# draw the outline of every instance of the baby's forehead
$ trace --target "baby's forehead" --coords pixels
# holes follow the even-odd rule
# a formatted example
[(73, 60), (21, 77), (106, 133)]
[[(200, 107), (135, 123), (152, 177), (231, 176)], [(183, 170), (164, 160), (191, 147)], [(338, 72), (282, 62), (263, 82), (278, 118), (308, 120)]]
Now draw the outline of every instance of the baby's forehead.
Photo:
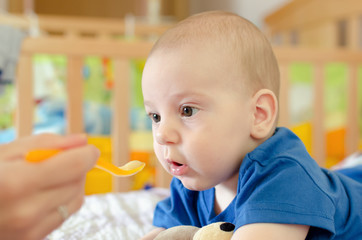
[(156, 64), (161, 65), (156, 67), (162, 67), (166, 68), (173, 67), (176, 69), (185, 67), (185, 65), (189, 66), (193, 66), (197, 68), (205, 69), (212, 74), (213, 72), (223, 70), (225, 77), (230, 74), (235, 73), (235, 70), (240, 71), (243, 67), (237, 57), (234, 53), (232, 48), (227, 47), (223, 47), (219, 44), (215, 44), (212, 42), (204, 42), (206, 43), (195, 41), (197, 42), (180, 45), (170, 48), (161, 48), (157, 50), (152, 54), (147, 61), (152, 63), (153, 67)]
[(239, 51), (235, 51), (235, 47), (227, 40), (223, 39), (213, 39), (199, 36), (197, 37), (192, 37), (183, 42), (171, 41), (161, 46), (156, 47), (150, 56), (149, 61), (153, 58), (163, 59), (163, 63), (167, 64), (176, 60), (177, 62), (185, 64), (193, 64), (202, 67), (206, 67), (212, 70), (221, 68), (226, 69), (235, 68), (240, 70), (243, 67), (241, 61), (246, 55), (241, 55)]
[(165, 51), (156, 51), (148, 60), (148, 64), (145, 65), (147, 70), (143, 74), (148, 74), (150, 69), (152, 75), (148, 75), (148, 79), (152, 78), (157, 78), (161, 75), (168, 73), (168, 82), (178, 81), (179, 82), (184, 82), (188, 79), (202, 80), (204, 81), (195, 81), (189, 86), (205, 88), (203, 84), (211, 85), (226, 86), (228, 90), (244, 88), (247, 84), (248, 74), (243, 71), (243, 67), (239, 66), (234, 59), (230, 56), (230, 52), (224, 49), (216, 48), (211, 44), (196, 45), (192, 44), (180, 46)]
[[(215, 68), (220, 68), (227, 69), (234, 68), (240, 70), (243, 68), (243, 61), (248, 58), (248, 54), (243, 54), (243, 50), (240, 46), (242, 42), (239, 37), (229, 35), (224, 33), (218, 32), (223, 30), (217, 30), (207, 31), (207, 29), (200, 30), (191, 28), (195, 24), (177, 29), (177, 27), (174, 31), (168, 32), (156, 43), (149, 57), (149, 61), (152, 57), (168, 59), (162, 62), (169, 61), (169, 56), (176, 56), (176, 58), (181, 59), (190, 63), (200, 65), (204, 65), (206, 62), (210, 69)], [(197, 62), (197, 60), (201, 61), (203, 62)]]
[[(210, 69), (215, 68), (224, 68), (230, 71), (225, 73), (225, 76), (232, 74), (241, 74), (242, 77), (237, 83), (249, 84), (256, 88), (263, 86), (271, 87), (277, 92), (279, 84), (279, 70), (273, 53), (270, 44), (260, 30), (249, 21), (237, 15), (223, 12), (210, 12), (188, 18), (166, 32), (156, 43), (150, 55), (151, 56), (155, 53), (165, 53), (166, 55), (170, 52), (186, 49), (193, 49), (190, 59), (196, 58), (200, 55), (206, 55), (210, 58), (206, 60), (210, 65)], [(188, 55), (181, 55), (184, 57)]]

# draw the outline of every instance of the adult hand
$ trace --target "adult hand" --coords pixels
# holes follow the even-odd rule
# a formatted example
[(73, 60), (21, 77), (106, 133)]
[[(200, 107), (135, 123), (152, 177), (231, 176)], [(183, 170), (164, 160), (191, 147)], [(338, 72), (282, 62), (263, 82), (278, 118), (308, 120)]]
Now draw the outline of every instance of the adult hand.
[[(99, 150), (93, 146), (87, 144), (87, 140), (85, 135), (80, 135), (62, 136), (51, 134), (42, 134), (19, 139), (6, 145), (0, 145), (0, 235), (2, 240), (13, 240), (42, 239), (63, 223), (67, 215), (76, 212), (82, 205), (84, 198), (84, 185), (86, 174), (95, 164), (99, 156)], [(24, 157), (28, 151), (36, 149), (47, 149), (45, 148), (58, 149), (63, 149), (63, 151), (47, 160), (39, 163), (30, 163), (25, 161)]]

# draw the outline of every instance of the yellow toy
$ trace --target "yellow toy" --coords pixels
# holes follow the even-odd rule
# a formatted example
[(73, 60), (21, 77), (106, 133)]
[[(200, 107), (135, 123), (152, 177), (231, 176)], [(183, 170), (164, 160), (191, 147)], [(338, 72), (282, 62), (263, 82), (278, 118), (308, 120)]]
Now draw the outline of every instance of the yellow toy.
[(154, 240), (170, 240), (168, 239), (177, 240), (230, 240), (233, 234), (235, 228), (234, 224), (226, 222), (217, 222), (205, 226), (201, 228), (196, 227), (192, 226), (183, 226), (185, 225), (173, 227), (161, 232)]

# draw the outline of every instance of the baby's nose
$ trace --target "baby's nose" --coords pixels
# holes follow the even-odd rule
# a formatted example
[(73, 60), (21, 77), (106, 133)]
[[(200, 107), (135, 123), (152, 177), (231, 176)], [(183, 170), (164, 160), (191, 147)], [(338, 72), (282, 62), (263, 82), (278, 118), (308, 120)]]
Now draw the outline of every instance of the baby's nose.
[(156, 131), (155, 137), (158, 144), (162, 145), (173, 144), (177, 143), (179, 140), (179, 135), (177, 129), (171, 123), (167, 123), (163, 122), (164, 123), (160, 123), (157, 130)]

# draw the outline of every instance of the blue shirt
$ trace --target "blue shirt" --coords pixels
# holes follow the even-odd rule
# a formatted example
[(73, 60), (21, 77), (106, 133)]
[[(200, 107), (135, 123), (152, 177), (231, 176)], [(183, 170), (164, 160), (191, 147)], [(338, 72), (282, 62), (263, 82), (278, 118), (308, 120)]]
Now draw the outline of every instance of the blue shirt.
[(244, 225), (254, 223), (274, 223), (307, 225), (311, 227), (307, 239), (362, 239), (362, 184), (342, 174), (321, 168), (317, 164), (309, 155), (300, 139), (289, 130), (285, 128), (278, 128), (273, 136), (246, 155), (240, 167), (237, 194), (233, 200), (225, 210), (217, 216), (214, 211), (215, 188), (199, 192), (186, 189), (178, 179), (174, 178), (171, 183), (171, 196), (158, 204), (155, 210), (154, 219), (154, 226), (168, 228), (180, 225), (190, 225), (201, 227), (217, 221), (224, 221), (234, 223), (237, 229)]

